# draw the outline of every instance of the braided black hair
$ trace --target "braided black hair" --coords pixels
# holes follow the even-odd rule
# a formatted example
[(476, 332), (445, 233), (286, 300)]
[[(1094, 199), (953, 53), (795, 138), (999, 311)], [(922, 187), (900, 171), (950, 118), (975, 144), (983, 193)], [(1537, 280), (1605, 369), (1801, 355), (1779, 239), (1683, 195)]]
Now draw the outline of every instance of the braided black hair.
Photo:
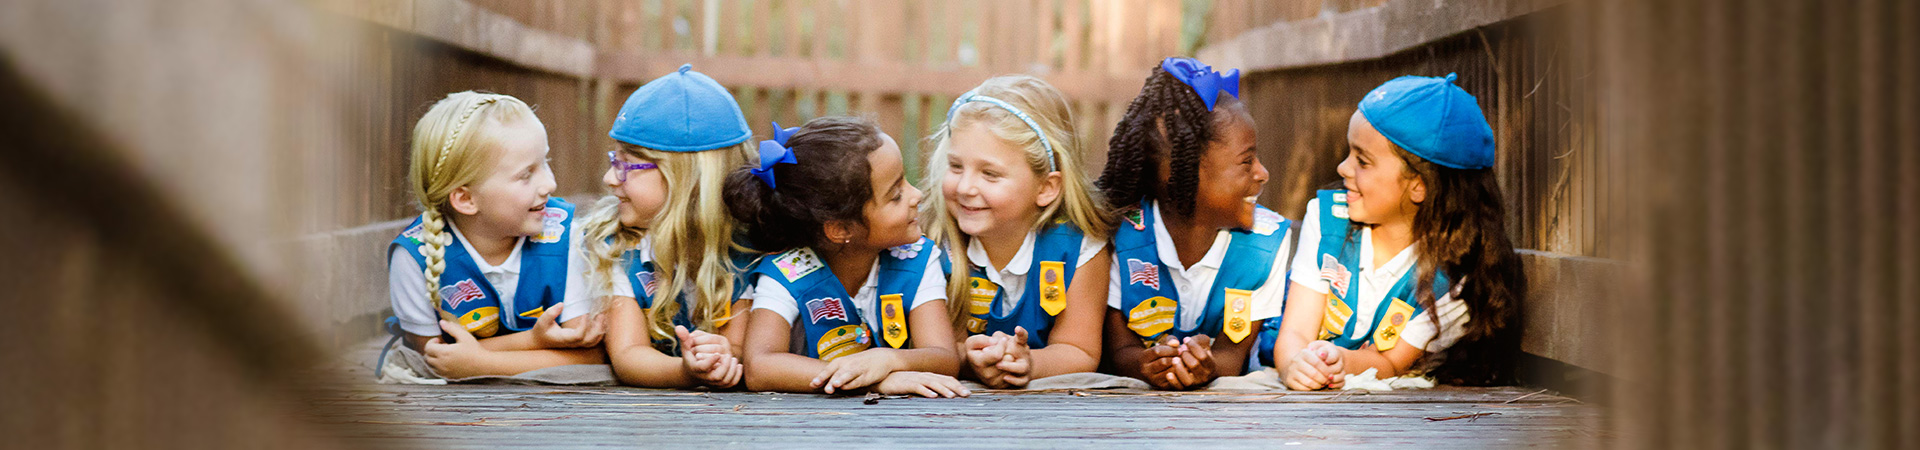
[[(1220, 95), (1216, 110), (1210, 111), (1193, 89), (1156, 65), (1147, 79), (1141, 93), (1133, 99), (1112, 135), (1109, 145), (1108, 161), (1097, 184), (1114, 209), (1136, 206), (1142, 199), (1151, 198), (1164, 202), (1164, 206), (1181, 215), (1191, 215), (1195, 207), (1199, 163), (1208, 143), (1219, 137), (1218, 128), (1235, 116), (1229, 109), (1238, 107), (1232, 96)], [(1160, 186), (1157, 170), (1162, 157), (1170, 167), (1166, 186)]]

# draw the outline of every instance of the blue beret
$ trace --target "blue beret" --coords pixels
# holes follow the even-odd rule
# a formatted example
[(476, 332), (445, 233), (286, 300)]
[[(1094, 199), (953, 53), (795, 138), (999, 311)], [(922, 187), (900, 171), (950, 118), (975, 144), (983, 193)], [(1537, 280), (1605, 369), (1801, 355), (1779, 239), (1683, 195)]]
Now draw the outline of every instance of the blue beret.
[(690, 64), (682, 66), (675, 72), (646, 83), (631, 94), (622, 107), (608, 135), (618, 141), (651, 149), (672, 152), (694, 152), (730, 147), (749, 140), (752, 133), (737, 102), (727, 90), (708, 76), (692, 70)]
[(1484, 169), (1492, 167), (1495, 161), (1495, 146), (1492, 131), (1474, 96), (1453, 84), (1458, 75), (1449, 73), (1445, 78), (1412, 76), (1404, 76), (1391, 80), (1368, 93), (1359, 104), (1359, 111), (1382, 135), (1401, 148), (1431, 162), (1454, 169)]

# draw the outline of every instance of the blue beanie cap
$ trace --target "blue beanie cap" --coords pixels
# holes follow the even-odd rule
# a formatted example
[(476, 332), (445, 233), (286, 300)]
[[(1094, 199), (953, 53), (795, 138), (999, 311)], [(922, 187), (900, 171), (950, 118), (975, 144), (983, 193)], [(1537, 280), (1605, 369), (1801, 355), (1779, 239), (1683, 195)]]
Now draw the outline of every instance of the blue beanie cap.
[(1495, 162), (1495, 145), (1492, 131), (1474, 96), (1453, 84), (1458, 75), (1450, 73), (1445, 78), (1412, 76), (1404, 76), (1391, 80), (1368, 93), (1359, 104), (1359, 111), (1382, 135), (1401, 148), (1431, 162), (1454, 169), (1484, 169), (1492, 167)]
[(727, 90), (708, 76), (692, 70), (689, 63), (674, 72), (649, 82), (634, 91), (625, 102), (614, 122), (609, 136), (618, 141), (651, 149), (670, 152), (695, 152), (730, 147), (749, 140), (752, 133), (737, 102)]

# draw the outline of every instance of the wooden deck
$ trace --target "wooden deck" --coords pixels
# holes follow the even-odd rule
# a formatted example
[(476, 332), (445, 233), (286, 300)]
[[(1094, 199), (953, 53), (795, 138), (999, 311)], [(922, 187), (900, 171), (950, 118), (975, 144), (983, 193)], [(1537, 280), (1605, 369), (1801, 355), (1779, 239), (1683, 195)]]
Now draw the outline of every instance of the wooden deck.
[[(811, 448), (828, 447), (937, 448), (1152, 448), (1199, 446), (1194, 448), (1267, 448), (1297, 446), (1379, 446), (1436, 448), (1579, 447), (1603, 443), (1609, 434), (1601, 428), (1601, 408), (1535, 388), (1442, 388), (1424, 391), (1366, 392), (1159, 392), (1121, 390), (977, 391), (971, 398), (951, 399), (833, 397), (821, 395), (693, 392), (610, 387), (505, 386), (400, 386), (335, 382), (304, 385), (298, 392), (307, 400), (311, 419), (356, 445), (404, 448), (495, 448), (508, 442), (515, 448), (570, 448), (595, 446)], [(370, 380), (362, 367), (347, 368), (350, 379)]]

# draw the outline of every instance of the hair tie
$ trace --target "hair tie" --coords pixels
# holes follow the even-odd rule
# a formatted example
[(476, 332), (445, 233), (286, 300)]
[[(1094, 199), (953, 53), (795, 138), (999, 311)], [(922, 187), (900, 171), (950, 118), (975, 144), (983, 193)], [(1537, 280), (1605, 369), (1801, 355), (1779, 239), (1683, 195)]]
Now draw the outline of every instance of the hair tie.
[(788, 128), (782, 128), (777, 122), (773, 122), (774, 136), (772, 140), (763, 140), (759, 144), (760, 167), (750, 169), (750, 172), (761, 180), (771, 189), (777, 188), (773, 168), (777, 164), (798, 164), (791, 148), (786, 147), (788, 139), (800, 129), (798, 127)]
[(1238, 99), (1239, 79), (1239, 69), (1233, 69), (1223, 74), (1214, 71), (1211, 67), (1191, 58), (1171, 57), (1162, 61), (1161, 68), (1176, 79), (1189, 86), (1202, 100), (1209, 111), (1213, 111), (1219, 91), (1224, 91)]
[(1008, 111), (1027, 125), (1036, 133), (1044, 148), (1049, 172), (1058, 171), (1054, 158), (1054, 149), (1046, 133), (1039, 124), (1024, 112), (1008, 102), (992, 97), (974, 94), (972, 90), (956, 99), (947, 114), (949, 128), (957, 110), (966, 103), (975, 102), (987, 103)]

